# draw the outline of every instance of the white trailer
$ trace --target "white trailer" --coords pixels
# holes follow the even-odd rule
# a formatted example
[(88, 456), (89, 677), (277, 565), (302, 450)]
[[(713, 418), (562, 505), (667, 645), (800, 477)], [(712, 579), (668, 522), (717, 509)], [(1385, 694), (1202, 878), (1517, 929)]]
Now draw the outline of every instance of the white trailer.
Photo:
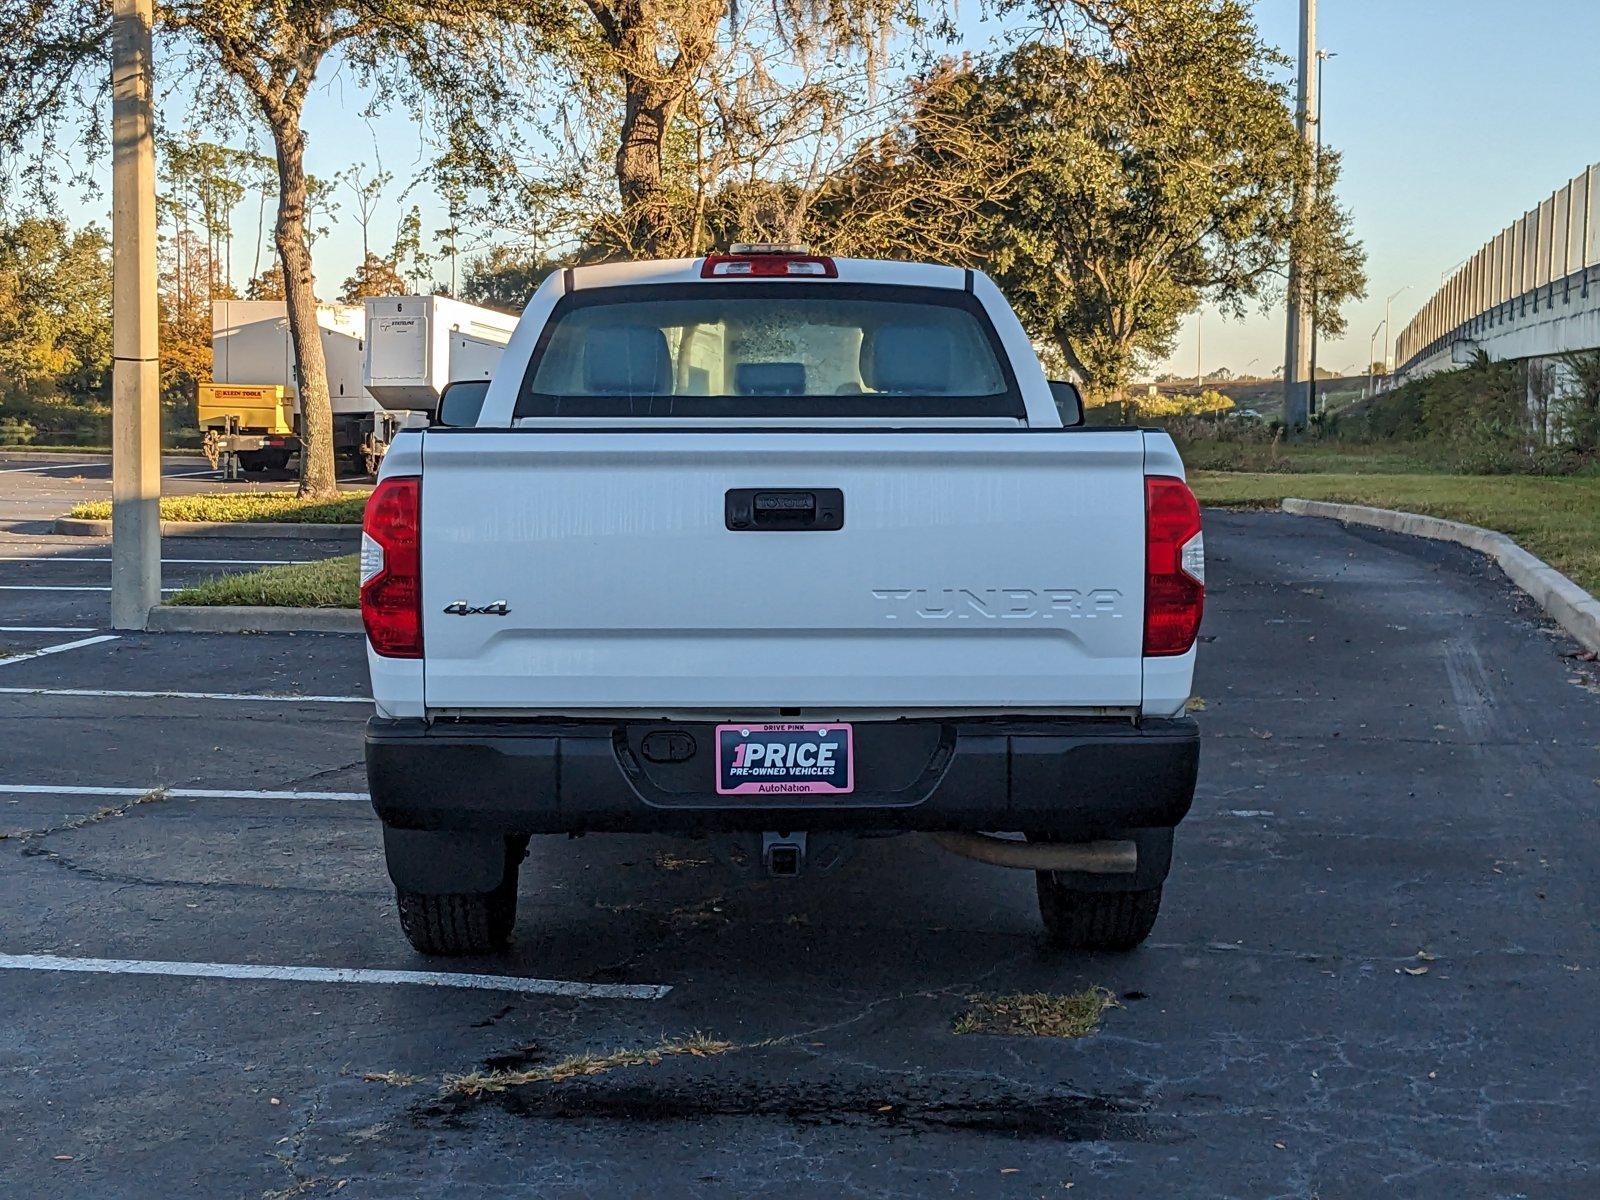
[[(363, 305), (319, 304), (318, 323), (328, 373), (335, 453), (356, 467), (375, 474), (396, 429), (427, 423), (418, 410), (432, 410), (445, 383), (459, 379), (488, 378), (517, 319), (445, 297), (406, 296), (367, 299)], [(202, 385), (196, 404), (208, 456), (215, 462), (236, 463), (246, 471), (283, 469), (299, 448), (299, 379), (283, 301), (213, 300), (213, 384)], [(291, 416), (286, 421), (260, 400), (241, 393), (240, 388), (261, 389), (282, 386)]]
[(388, 409), (433, 410), (446, 384), (462, 380), (489, 380), (519, 318), (445, 297), (417, 296), (370, 298), (364, 302), (368, 337), (363, 386)]
[[(205, 449), (214, 463), (236, 464), (247, 472), (283, 469), (299, 448), (300, 416), (300, 381), (283, 301), (217, 300), (212, 302), (213, 348), (212, 384), (202, 384), (197, 401), (199, 426), (205, 431)], [(361, 305), (320, 304), (316, 312), (328, 378), (335, 451), (355, 465), (377, 467), (364, 461), (364, 445), (383, 409), (362, 384), (366, 339), (366, 313)], [(239, 389), (281, 387), (287, 399), (286, 414), (263, 417), (264, 409), (246, 406), (248, 395)]]

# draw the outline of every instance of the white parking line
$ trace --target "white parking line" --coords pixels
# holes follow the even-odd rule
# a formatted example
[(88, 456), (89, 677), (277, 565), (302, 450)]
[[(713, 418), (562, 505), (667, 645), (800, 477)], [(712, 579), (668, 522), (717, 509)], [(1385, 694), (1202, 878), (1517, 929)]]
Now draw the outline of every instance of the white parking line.
[(74, 697), (129, 699), (165, 699), (283, 703), (373, 704), (371, 697), (353, 696), (275, 694), (252, 694), (141, 690), (48, 688), (0, 687), (0, 695), (57, 696)]
[(3, 666), (113, 640), (117, 640), (119, 635), (103, 634), (96, 636), (77, 640), (11, 656), (0, 658), (0, 666)]
[[(39, 591), (58, 592), (108, 592), (112, 590), (110, 586), (27, 585), (0, 585), (0, 591), (14, 591), (35, 592)], [(185, 589), (177, 587), (166, 587), (161, 589), (162, 592), (177, 592)]]
[(83, 469), (87, 467), (105, 465), (102, 463), (54, 464), (42, 464), (25, 467), (8, 467), (0, 468), (0, 473), (27, 473), (67, 469)]
[(0, 626), (0, 632), (31, 633), (90, 633), (95, 632), (95, 627), (54, 627), (32, 626)]
[(590, 984), (568, 981), (482, 974), (371, 969), (59, 957), (52, 955), (0, 955), (0, 969), (84, 973), (355, 984), (412, 985), (514, 992), (524, 994), (574, 998), (655, 1001), (664, 998), (671, 989), (670, 985), (640, 984)]
[(370, 801), (369, 793), (361, 792), (162, 788), (158, 785), (134, 787), (71, 785), (16, 784), (0, 783), (0, 794), (15, 795), (42, 795), (87, 796), (111, 798), (140, 798), (158, 789), (171, 799), (255, 799), (278, 800)]
[[(219, 559), (163, 558), (161, 564), (216, 565), (281, 565), (302, 564), (313, 560), (253, 559)], [(112, 563), (112, 557), (64, 556), (14, 556), (0, 555), (0, 563), (19, 562), (70, 563)]]

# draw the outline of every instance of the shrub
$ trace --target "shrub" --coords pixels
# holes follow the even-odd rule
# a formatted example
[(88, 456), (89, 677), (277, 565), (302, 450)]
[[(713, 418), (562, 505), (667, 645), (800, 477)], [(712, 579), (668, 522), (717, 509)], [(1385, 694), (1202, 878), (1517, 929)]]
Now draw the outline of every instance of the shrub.
[(1221, 414), (1234, 408), (1234, 401), (1226, 395), (1211, 389), (1206, 389), (1197, 395), (1185, 393), (1159, 394), (1134, 397), (1131, 402), (1142, 419), (1167, 419)]
[(14, 417), (0, 418), (0, 445), (24, 445), (33, 441), (37, 431), (31, 423)]
[(1565, 378), (1550, 398), (1553, 432), (1579, 455), (1588, 456), (1600, 451), (1600, 350), (1588, 350), (1563, 354), (1557, 359)]

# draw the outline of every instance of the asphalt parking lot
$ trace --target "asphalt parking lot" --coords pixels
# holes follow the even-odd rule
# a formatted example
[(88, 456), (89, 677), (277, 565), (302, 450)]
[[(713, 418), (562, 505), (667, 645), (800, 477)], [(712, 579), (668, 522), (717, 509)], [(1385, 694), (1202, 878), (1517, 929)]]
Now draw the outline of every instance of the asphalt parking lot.
[[(0, 1195), (25, 1197), (808, 1196), (1591, 1197), (1600, 1194), (1600, 831), (1600, 673), (1480, 560), (1465, 551), (1273, 514), (1208, 514), (1211, 591), (1198, 686), (1205, 739), (1201, 784), (1151, 943), (1127, 956), (1061, 956), (1042, 946), (1030, 877), (953, 858), (920, 838), (873, 842), (837, 873), (777, 882), (733, 876), (696, 842), (640, 836), (537, 840), (523, 869), (520, 925), (509, 957), (441, 965), (413, 956), (398, 930), (360, 760), (366, 676), (359, 639), (337, 636), (128, 635), (0, 667)], [(1063, 991), (1107, 987), (1120, 1003), (1081, 1041), (954, 1034), (950, 1025), (973, 992)], [(473, 1097), (447, 1094), (446, 1079), (486, 1067), (551, 1064), (573, 1054), (642, 1050), (697, 1031), (733, 1047)], [(0, 625), (98, 628), (104, 593), (0, 592)], [(0, 585), (40, 578), (106, 582), (109, 565), (3, 562)], [(303, 969), (491, 973), (502, 981), (333, 981)], [(8, 654), (96, 634), (3, 634)], [(265, 968), (252, 977), (195, 978), (196, 963)], [(173, 559), (222, 544), (168, 541)], [(0, 557), (32, 537), (17, 520)], [(240, 543), (235, 558), (266, 557), (265, 543)]]

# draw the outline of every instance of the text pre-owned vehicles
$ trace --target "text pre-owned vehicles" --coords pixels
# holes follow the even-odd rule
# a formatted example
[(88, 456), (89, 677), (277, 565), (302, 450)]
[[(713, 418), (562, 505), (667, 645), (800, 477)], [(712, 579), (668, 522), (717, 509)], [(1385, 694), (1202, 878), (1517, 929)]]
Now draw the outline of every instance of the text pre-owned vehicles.
[(452, 387), (434, 427), (397, 438), (366, 511), (360, 588), (377, 713), (365, 734), (368, 775), (406, 936), (423, 953), (478, 953), (504, 944), (514, 921), (520, 863), (531, 835), (654, 830), (713, 838), (748, 868), (789, 875), (834, 860), (858, 836), (921, 831), (971, 858), (1036, 870), (1045, 929), (1057, 945), (1125, 949), (1143, 940), (1155, 920), (1176, 826), (1192, 803), (1198, 732), (1185, 713), (1204, 594), (1199, 513), (1170, 438), (1138, 429), (1082, 429), (1076, 393), (1046, 381), (1022, 326), (984, 274), (936, 265), (840, 260), (766, 247), (701, 259), (585, 267), (554, 273), (533, 297), (487, 388)]

